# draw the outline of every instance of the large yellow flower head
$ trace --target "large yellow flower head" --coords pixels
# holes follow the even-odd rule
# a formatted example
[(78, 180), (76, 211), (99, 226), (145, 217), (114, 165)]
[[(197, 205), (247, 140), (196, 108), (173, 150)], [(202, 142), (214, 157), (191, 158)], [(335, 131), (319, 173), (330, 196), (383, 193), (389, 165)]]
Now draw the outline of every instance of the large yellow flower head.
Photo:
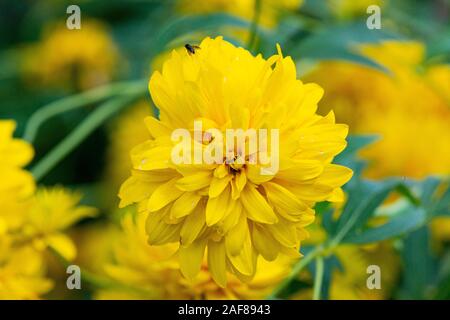
[[(148, 242), (152, 245), (160, 245), (172, 242), (179, 242), (178, 255), (182, 273), (188, 278), (193, 278), (200, 270), (206, 248), (209, 272), (220, 286), (226, 286), (226, 270), (230, 271), (242, 280), (249, 280), (255, 275), (257, 256), (261, 256), (272, 262), (280, 253), (297, 255), (301, 241), (308, 236), (305, 227), (314, 220), (314, 204), (319, 201), (342, 201), (343, 194), (340, 188), (352, 175), (351, 170), (331, 163), (333, 158), (346, 147), (347, 125), (335, 124), (333, 112), (324, 117), (316, 114), (317, 104), (323, 93), (321, 88), (314, 84), (304, 84), (297, 79), (295, 65), (291, 58), (282, 56), (281, 51), (266, 60), (261, 55), (255, 56), (243, 48), (238, 48), (219, 37), (215, 39), (206, 38), (193, 53), (174, 51), (163, 67), (162, 72), (155, 72), (150, 79), (149, 88), (154, 102), (160, 113), (160, 120), (150, 117), (145, 120), (152, 138), (136, 147), (130, 152), (133, 164), (132, 176), (122, 185), (119, 195), (122, 207), (138, 202), (139, 210), (149, 212), (147, 223)], [(187, 152), (183, 152), (182, 163), (179, 158), (179, 131), (193, 133), (194, 139), (187, 144)], [(247, 132), (236, 149), (234, 139), (222, 139), (231, 130)], [(205, 155), (212, 154), (215, 161), (198, 161), (198, 149)], [(254, 137), (260, 137), (257, 149), (252, 143)], [(252, 135), (253, 130), (258, 130), (259, 135)]]

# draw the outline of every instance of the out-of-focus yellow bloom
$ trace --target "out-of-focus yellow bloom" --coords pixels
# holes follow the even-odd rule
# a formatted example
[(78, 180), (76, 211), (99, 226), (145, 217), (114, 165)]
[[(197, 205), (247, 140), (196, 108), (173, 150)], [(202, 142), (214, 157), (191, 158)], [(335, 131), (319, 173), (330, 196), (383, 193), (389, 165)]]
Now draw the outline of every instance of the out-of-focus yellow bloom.
[(23, 140), (13, 138), (13, 132), (16, 126), (15, 122), (10, 120), (0, 120), (0, 217), (0, 234), (9, 230), (18, 228), (21, 224), (24, 218), (18, 213), (22, 209), (24, 200), (31, 196), (35, 189), (35, 184), (32, 176), (22, 168), (29, 163), (33, 156), (34, 152), (31, 146)]
[[(274, 261), (279, 253), (297, 255), (301, 241), (308, 236), (305, 227), (314, 220), (313, 204), (326, 200), (334, 202), (343, 201), (343, 193), (340, 187), (351, 178), (352, 172), (348, 168), (332, 164), (333, 157), (346, 147), (347, 125), (335, 124), (333, 112), (324, 117), (316, 115), (317, 104), (323, 93), (321, 88), (314, 84), (304, 84), (296, 78), (296, 69), (291, 57), (282, 57), (281, 50), (267, 60), (259, 56), (255, 57), (243, 48), (237, 48), (219, 37), (215, 39), (206, 38), (194, 55), (173, 51), (171, 58), (165, 62), (161, 73), (156, 71), (150, 79), (149, 87), (154, 103), (160, 111), (160, 120), (150, 117), (145, 119), (151, 138), (131, 151), (133, 167), (132, 175), (120, 189), (121, 207), (138, 202), (140, 211), (150, 212), (147, 222), (148, 241), (153, 245), (179, 242), (179, 259), (183, 275), (192, 280), (200, 270), (205, 250), (207, 251), (208, 268), (216, 282), (221, 286), (226, 287), (226, 270), (230, 271), (242, 280), (247, 280), (255, 275), (257, 256), (262, 255), (267, 261)], [(175, 144), (170, 138), (173, 130), (180, 128), (192, 130), (195, 121), (200, 121), (204, 128), (215, 128), (223, 134), (226, 129), (279, 129), (280, 150), (279, 155), (280, 171), (267, 174), (261, 173), (262, 165), (249, 162), (245, 149), (239, 151), (245, 165), (234, 163), (187, 165), (176, 165), (170, 157)], [(269, 155), (269, 150), (259, 150), (260, 154)], [(223, 150), (225, 142), (215, 141)]]
[(43, 249), (50, 246), (68, 260), (73, 259), (75, 252), (75, 247), (69, 238), (61, 232), (66, 229), (80, 219), (95, 214), (94, 209), (77, 205), (80, 199), (79, 195), (60, 188), (40, 189), (34, 194), (35, 183), (31, 175), (21, 168), (31, 160), (33, 153), (32, 147), (22, 140), (11, 138), (16, 124), (12, 121), (1, 121), (0, 122), (0, 173), (2, 178), (0, 182), (0, 299), (38, 299), (52, 288), (52, 282), (45, 277), (46, 267)]
[(450, 217), (441, 216), (436, 218), (435, 218), (431, 221), (430, 225), (433, 237), (437, 240), (440, 241), (446, 242), (450, 242)]
[(31, 159), (33, 155), (33, 151), (30, 145), (23, 141), (12, 137), (16, 125), (14, 121), (6, 120), (0, 120), (0, 244), (0, 299), (36, 299), (51, 288), (51, 283), (44, 276), (44, 270), (41, 258), (37, 252), (30, 247), (16, 246), (12, 235), (21, 232), (20, 228), (24, 222), (23, 215), (23, 210), (27, 207), (25, 203), (33, 193), (35, 184), (31, 175), (22, 169)]
[(50, 247), (56, 251), (67, 260), (73, 260), (76, 255), (76, 248), (71, 239), (66, 235), (63, 232), (81, 219), (94, 216), (97, 212), (94, 208), (85, 206), (77, 205), (81, 199), (81, 194), (67, 190), (61, 187), (55, 187), (51, 188), (40, 188), (29, 204), (24, 221), (25, 221), (22, 234), (25, 239), (31, 239), (34, 246), (38, 249), (43, 249)]
[(378, 45), (366, 45), (361, 48), (363, 54), (388, 68), (393, 75), (385, 74), (374, 69), (345, 62), (334, 62), (324, 63), (315, 71), (305, 78), (321, 83), (325, 89), (324, 105), (335, 110), (338, 121), (348, 122), (354, 133), (377, 134), (381, 136), (379, 141), (365, 149), (361, 154), (370, 161), (367, 175), (376, 178), (397, 175), (419, 178), (432, 174), (450, 174), (450, 112), (449, 101), (450, 89), (448, 85), (450, 77), (450, 67), (442, 65), (423, 67), (424, 47), (421, 43), (387, 41)]
[[(13, 133), (16, 126), (15, 122), (10, 120), (0, 120), (0, 176), (2, 177), (0, 180), (0, 206), (5, 202), (11, 202), (17, 200), (23, 199), (29, 196), (33, 193), (35, 187), (33, 178), (28, 172), (22, 169), (26, 165), (31, 161), (34, 153), (32, 147), (27, 143), (22, 140), (13, 138)], [(4, 210), (1, 210), (0, 217), (1, 217)]]
[(331, 10), (333, 14), (339, 18), (346, 19), (355, 17), (360, 16), (367, 15), (367, 8), (372, 5), (377, 5), (381, 7), (385, 5), (386, 0), (360, 0), (356, 1), (352, 0), (327, 0), (328, 5)]
[(26, 80), (32, 85), (69, 88), (79, 90), (88, 89), (107, 82), (111, 80), (117, 68), (118, 56), (118, 49), (109, 34), (106, 27), (100, 22), (93, 20), (83, 19), (81, 29), (69, 30), (64, 23), (51, 24), (45, 28), (41, 42), (31, 46), (26, 50), (23, 65)]
[[(237, 16), (246, 20), (252, 20), (254, 15), (255, 0), (203, 0), (197, 1), (183, 0), (179, 0), (179, 10), (185, 13), (206, 13), (225, 12)], [(278, 20), (279, 16), (282, 11), (295, 10), (299, 8), (303, 2), (303, 0), (263, 0), (261, 4), (260, 22), (263, 26), (270, 27), (274, 26)]]
[[(380, 300), (389, 298), (392, 290), (395, 286), (400, 269), (400, 260), (391, 243), (389, 241), (368, 245), (351, 245), (347, 244), (338, 246), (333, 251), (339, 261), (339, 265), (333, 270), (329, 291), (329, 299), (334, 300)], [(371, 265), (375, 265), (380, 267), (381, 275), (381, 289), (371, 290), (367, 288), (367, 279), (371, 275), (367, 273), (367, 268)], [(316, 245), (326, 240), (326, 232), (319, 225), (315, 224), (309, 229), (311, 236), (304, 244)], [(296, 299), (312, 299), (312, 290), (301, 290), (291, 298)], [(311, 281), (311, 276), (304, 271), (300, 276), (302, 280)]]
[[(335, 270), (330, 287), (330, 299), (341, 300), (358, 300), (362, 299), (367, 300), (375, 300), (386, 299), (390, 297), (391, 291), (394, 286), (399, 271), (400, 263), (399, 258), (389, 243), (382, 243), (369, 246), (344, 245), (337, 248), (336, 254), (341, 264), (342, 270)], [(371, 275), (367, 273), (367, 268), (372, 265), (380, 266), (381, 278), (381, 289), (370, 290), (367, 286), (367, 279)]]
[[(366, 174), (370, 177), (375, 178), (390, 176), (406, 176), (414, 178), (421, 178), (433, 174), (450, 175), (450, 67), (446, 65), (432, 65), (424, 67), (425, 46), (418, 42), (405, 42), (387, 41), (377, 45), (366, 45), (361, 48), (362, 53), (388, 68), (392, 74), (388, 75), (373, 69), (344, 62), (331, 62), (321, 64), (319, 68), (307, 77), (308, 80), (320, 82), (325, 89), (324, 105), (335, 110), (337, 119), (349, 123), (353, 133), (380, 134), (380, 140), (362, 151), (361, 155), (370, 161)], [(442, 240), (449, 239), (448, 218), (443, 217), (432, 223), (433, 236)]]
[(82, 218), (94, 215), (96, 211), (89, 207), (77, 206), (80, 199), (80, 195), (61, 188), (56, 187), (51, 189), (38, 189), (37, 193), (30, 198), (6, 207), (16, 209), (7, 213), (20, 217), (20, 223), (16, 224), (8, 230), (6, 229), (0, 230), (0, 298), (17, 299), (34, 299), (39, 298), (41, 294), (48, 292), (52, 286), (50, 281), (45, 278), (45, 262), (44, 249), (50, 247), (67, 260), (71, 260), (75, 257), (76, 249), (71, 239), (62, 232)]
[(177, 260), (177, 246), (173, 244), (161, 246), (150, 246), (147, 242), (147, 236), (145, 230), (145, 214), (132, 215), (128, 212), (122, 222), (122, 232), (120, 236), (110, 242), (113, 246), (114, 256), (114, 263), (109, 262), (105, 268), (105, 273), (118, 284), (109, 288), (100, 290), (96, 293), (96, 298), (101, 299), (263, 299), (283, 277), (288, 273), (291, 259), (279, 259), (274, 263), (270, 264), (261, 260), (259, 261), (261, 269), (249, 283), (244, 284), (232, 275), (227, 288), (221, 288), (213, 280), (207, 270), (205, 261), (198, 277), (195, 281), (189, 281), (181, 277)]

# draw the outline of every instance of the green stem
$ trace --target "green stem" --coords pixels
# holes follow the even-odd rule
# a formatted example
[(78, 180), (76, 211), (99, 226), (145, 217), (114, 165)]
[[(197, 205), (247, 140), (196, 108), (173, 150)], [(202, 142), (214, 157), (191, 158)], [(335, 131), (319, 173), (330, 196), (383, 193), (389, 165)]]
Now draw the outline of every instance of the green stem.
[(107, 119), (134, 100), (139, 95), (135, 94), (130, 96), (120, 97), (113, 100), (110, 100), (104, 103), (96, 109), (85, 119), (66, 137), (37, 163), (30, 171), (38, 182), (41, 179), (49, 172), (64, 158), (73, 150), (90, 134), (97, 128)]
[(314, 284), (313, 296), (313, 300), (320, 300), (320, 298), (322, 286), (324, 271), (324, 261), (323, 257), (319, 256), (316, 259), (316, 270)]
[(287, 278), (283, 280), (283, 282), (266, 298), (271, 300), (276, 298), (287, 288), (289, 284), (297, 278), (299, 273), (313, 260), (323, 252), (324, 248), (321, 246), (317, 246), (304, 257), (299, 260), (293, 267), (290, 273)]
[(35, 140), (38, 131), (41, 125), (50, 118), (54, 116), (89, 104), (94, 103), (115, 95), (130, 94), (141, 92), (145, 88), (145, 84), (143, 80), (138, 81), (117, 83), (103, 86), (53, 102), (38, 109), (30, 118), (26, 126), (23, 138), (31, 143)]
[(250, 26), (250, 34), (248, 39), (247, 46), (248, 50), (252, 51), (253, 47), (255, 46), (257, 33), (258, 26), (261, 13), (261, 9), (262, 1), (260, 0), (255, 0), (254, 5), (254, 13), (251, 25)]

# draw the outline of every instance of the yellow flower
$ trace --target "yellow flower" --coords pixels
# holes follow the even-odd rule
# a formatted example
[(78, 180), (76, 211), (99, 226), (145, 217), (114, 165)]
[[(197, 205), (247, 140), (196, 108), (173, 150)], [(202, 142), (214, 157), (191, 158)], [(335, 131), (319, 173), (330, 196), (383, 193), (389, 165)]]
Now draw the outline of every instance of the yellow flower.
[[(150, 117), (145, 120), (152, 138), (132, 150), (131, 155), (133, 165), (132, 176), (123, 184), (119, 193), (121, 207), (134, 203), (139, 203), (139, 211), (150, 212), (147, 222), (148, 241), (153, 246), (179, 241), (178, 257), (183, 275), (192, 280), (199, 271), (206, 248), (208, 267), (214, 280), (221, 286), (226, 286), (226, 270), (243, 280), (251, 279), (255, 275), (257, 256), (262, 255), (267, 261), (273, 261), (281, 253), (297, 256), (301, 241), (308, 236), (305, 227), (314, 220), (313, 205), (319, 201), (343, 201), (343, 193), (340, 187), (351, 178), (351, 170), (331, 163), (333, 158), (346, 147), (347, 125), (335, 124), (333, 112), (324, 117), (316, 115), (317, 104), (323, 93), (321, 88), (314, 84), (304, 84), (296, 78), (296, 68), (291, 58), (282, 56), (281, 51), (265, 61), (259, 54), (256, 58), (243, 48), (237, 48), (219, 37), (215, 39), (205, 38), (195, 54), (173, 52), (171, 58), (165, 62), (162, 72), (155, 72), (150, 79), (149, 87), (154, 103), (160, 111), (160, 121)], [(200, 122), (204, 128), (217, 128), (216, 133), (210, 135), (208, 141), (201, 144), (194, 140), (194, 147), (201, 145), (202, 151), (213, 146), (223, 150), (226, 144), (220, 141), (219, 134), (229, 129), (257, 129), (278, 130), (280, 141), (270, 138), (269, 144), (279, 142), (279, 152), (260, 149), (257, 157), (267, 156), (279, 160), (279, 170), (270, 172), (267, 166), (251, 162), (247, 146), (237, 152), (238, 157), (233, 159), (224, 158), (220, 163), (206, 164), (177, 164), (171, 160), (175, 143), (171, 139), (172, 131), (180, 128), (193, 129), (194, 121)]]
[[(252, 20), (254, 15), (255, 0), (203, 0), (197, 1), (183, 0), (179, 0), (179, 4), (178, 4), (180, 11), (188, 13), (200, 13), (225, 12), (229, 14), (237, 16), (246, 20)], [(287, 10), (295, 10), (299, 8), (303, 2), (303, 0), (265, 0), (261, 2), (261, 6), (260, 23), (264, 26), (269, 27), (273, 27), (278, 20), (280, 13)]]
[(45, 266), (41, 255), (33, 249), (29, 247), (13, 248), (3, 245), (6, 239), (4, 235), (0, 235), (0, 300), (7, 299), (37, 299), (43, 294), (47, 292), (51, 289), (52, 285), (51, 281), (45, 278)]
[(70, 191), (61, 187), (55, 187), (51, 188), (40, 188), (34, 197), (30, 202), (25, 217), (25, 222), (22, 233), (25, 240), (30, 239), (35, 247), (40, 250), (50, 247), (57, 252), (67, 260), (73, 260), (76, 255), (76, 248), (71, 239), (66, 235), (63, 232), (81, 219), (94, 216), (97, 212), (94, 208), (85, 206), (77, 205), (81, 199), (81, 194)]
[[(389, 298), (399, 271), (400, 264), (398, 256), (393, 249), (391, 244), (387, 243), (381, 243), (370, 246), (365, 246), (345, 245), (341, 246), (336, 250), (336, 254), (341, 264), (342, 270), (335, 270), (332, 276), (332, 280), (330, 290), (330, 299), (339, 300), (356, 300), (360, 299), (369, 300), (377, 300)], [(380, 266), (381, 276), (381, 289), (371, 290), (367, 288), (367, 279), (371, 275), (367, 273), (367, 268), (372, 265)]]
[(25, 54), (23, 64), (24, 75), (31, 85), (59, 87), (81, 90), (91, 88), (110, 81), (114, 75), (114, 71), (117, 70), (118, 54), (118, 49), (107, 32), (107, 28), (96, 20), (83, 19), (81, 29), (69, 30), (64, 23), (52, 24), (45, 28), (41, 42), (30, 47)]
[[(339, 264), (333, 271), (331, 275), (331, 281), (329, 291), (329, 299), (334, 300), (381, 300), (390, 298), (400, 271), (400, 259), (391, 242), (385, 241), (383, 242), (366, 245), (359, 245), (343, 244), (334, 249), (332, 253), (337, 257)], [(367, 268), (372, 265), (380, 266), (381, 276), (381, 289), (372, 290), (367, 288), (367, 279), (371, 275), (367, 273)], [(326, 240), (326, 231), (316, 223), (309, 229), (311, 236), (306, 242), (305, 240), (305, 245), (317, 245)], [(312, 290), (301, 290), (293, 295), (292, 299), (312, 299)], [(301, 273), (300, 279), (309, 282), (313, 282), (309, 273), (306, 271)]]
[(31, 175), (22, 168), (29, 163), (33, 155), (33, 150), (30, 145), (23, 141), (12, 137), (16, 125), (14, 121), (8, 120), (0, 120), (0, 245), (0, 299), (36, 299), (51, 288), (51, 282), (44, 278), (44, 268), (41, 257), (36, 251), (29, 247), (17, 246), (12, 236), (20, 232), (24, 221), (23, 211), (28, 207), (26, 203), (33, 193), (36, 186)]
[(22, 221), (22, 216), (16, 213), (21, 210), (24, 200), (31, 196), (35, 188), (35, 184), (32, 176), (26, 171), (21, 169), (31, 161), (34, 152), (31, 146), (22, 140), (13, 138), (13, 132), (16, 126), (15, 122), (10, 120), (0, 120), (0, 176), (2, 177), (0, 180), (0, 234), (10, 229), (14, 229), (21, 225)]
[(94, 296), (99, 299), (263, 299), (283, 277), (288, 273), (291, 259), (279, 259), (274, 263), (269, 265), (266, 261), (259, 261), (261, 269), (250, 283), (244, 284), (232, 276), (227, 288), (222, 288), (215, 284), (206, 268), (206, 260), (196, 281), (188, 281), (181, 276), (176, 258), (177, 245), (169, 244), (162, 246), (150, 246), (147, 242), (145, 228), (146, 215), (140, 214), (136, 216), (127, 212), (122, 222), (122, 230), (120, 235), (114, 234), (117, 238), (108, 241), (112, 246), (114, 257), (114, 262), (106, 261), (105, 273), (119, 284), (100, 290)]
[(417, 42), (403, 42), (387, 41), (377, 45), (366, 45), (361, 48), (362, 53), (388, 68), (393, 75), (385, 74), (373, 69), (345, 62), (331, 62), (321, 64), (318, 69), (306, 77), (308, 80), (320, 82), (325, 89), (324, 105), (335, 110), (338, 121), (349, 123), (354, 133), (379, 134), (381, 140), (362, 151), (362, 155), (370, 161), (366, 175), (375, 178), (397, 175), (419, 178), (432, 174), (442, 174), (446, 175), (450, 173), (450, 125), (450, 92), (448, 84), (450, 77), (450, 67), (443, 65), (435, 65), (425, 68), (421, 65), (424, 58), (424, 45)]

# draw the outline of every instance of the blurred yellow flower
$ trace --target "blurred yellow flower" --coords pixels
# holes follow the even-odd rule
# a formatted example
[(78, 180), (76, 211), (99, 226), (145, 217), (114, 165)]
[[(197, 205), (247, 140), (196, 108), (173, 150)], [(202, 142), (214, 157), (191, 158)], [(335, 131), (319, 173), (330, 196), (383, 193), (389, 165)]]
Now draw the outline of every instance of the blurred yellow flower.
[(33, 249), (29, 247), (12, 248), (8, 245), (4, 245), (5, 240), (5, 236), (0, 234), (0, 300), (7, 299), (38, 299), (43, 294), (47, 292), (51, 289), (52, 285), (51, 281), (45, 278), (45, 267), (41, 255)]
[(74, 259), (76, 255), (76, 248), (71, 239), (62, 232), (83, 218), (92, 217), (98, 213), (95, 208), (79, 205), (81, 198), (81, 194), (59, 187), (52, 188), (40, 188), (34, 197), (30, 202), (26, 215), (22, 233), (25, 239), (30, 239), (35, 247), (40, 250), (50, 247), (60, 254), (61, 256), (70, 261)]
[(110, 241), (114, 254), (113, 262), (107, 262), (104, 273), (118, 283), (114, 286), (97, 291), (95, 297), (99, 299), (261, 299), (272, 290), (274, 286), (288, 273), (291, 259), (279, 259), (274, 263), (270, 264), (262, 260), (258, 262), (261, 268), (252, 281), (246, 284), (242, 283), (232, 275), (227, 288), (222, 288), (215, 284), (207, 270), (205, 261), (198, 277), (195, 281), (189, 281), (181, 277), (176, 257), (177, 251), (177, 245), (169, 244), (162, 246), (150, 246), (147, 242), (145, 227), (146, 214), (135, 214), (127, 213), (122, 222), (122, 232), (117, 238)]
[[(97, 212), (92, 208), (78, 205), (80, 195), (61, 188), (57, 187), (50, 189), (42, 188), (32, 197), (23, 201), (16, 201), (6, 209), (15, 209), (6, 213), (17, 216), (20, 223), (15, 224), (10, 230), (4, 229), (0, 231), (0, 298), (23, 299), (34, 299), (39, 298), (41, 294), (46, 293), (52, 288), (51, 282), (45, 277), (47, 259), (44, 254), (44, 249), (51, 248), (67, 260), (73, 260), (76, 254), (76, 249), (71, 239), (63, 233), (66, 229), (82, 218), (92, 216)], [(0, 206), (2, 214), (4, 208)]]
[(83, 19), (81, 29), (69, 30), (64, 23), (50, 24), (44, 30), (41, 42), (31, 46), (25, 51), (23, 66), (26, 79), (31, 85), (70, 88), (68, 89), (82, 90), (90, 88), (109, 82), (117, 70), (117, 65), (119, 58), (117, 47), (108, 33), (106, 26), (96, 20)]
[[(188, 13), (206, 13), (225, 12), (229, 14), (237, 16), (246, 20), (252, 20), (255, 13), (255, 0), (202, 0), (198, 1), (180, 0), (178, 5), (181, 12)], [(299, 9), (303, 2), (303, 0), (263, 0), (261, 4), (260, 24), (266, 27), (273, 27), (276, 23), (282, 11), (293, 10)]]
[[(331, 275), (331, 281), (329, 291), (329, 300), (378, 300), (389, 299), (396, 284), (400, 270), (400, 259), (391, 242), (386, 241), (368, 245), (360, 245), (342, 244), (335, 248), (331, 253), (335, 255), (339, 262)], [(367, 287), (367, 279), (371, 275), (367, 273), (367, 268), (372, 265), (380, 266), (381, 276), (381, 289), (371, 290)], [(305, 245), (317, 245), (326, 240), (326, 231), (316, 223), (309, 229), (311, 236), (306, 242), (305, 240)], [(306, 290), (301, 290), (292, 297), (294, 299), (312, 299), (312, 290)], [(306, 271), (300, 274), (300, 279), (308, 282), (312, 281), (310, 274)]]
[(32, 175), (22, 168), (29, 163), (33, 156), (34, 152), (31, 146), (23, 140), (13, 138), (13, 132), (16, 126), (15, 122), (11, 120), (0, 120), (0, 175), (3, 179), (0, 179), (0, 235), (4, 232), (17, 228), (22, 224), (23, 218), (18, 212), (22, 210), (24, 200), (28, 199), (33, 193), (35, 189), (35, 184)]
[[(14, 202), (12, 201), (23, 199), (29, 196), (33, 193), (35, 187), (33, 178), (28, 172), (22, 169), (26, 165), (30, 162), (33, 156), (34, 152), (31, 146), (22, 140), (13, 138), (13, 133), (16, 126), (15, 122), (10, 120), (0, 120), (0, 175), (3, 179), (0, 179), (0, 207), (6, 202)], [(1, 210), (0, 217), (5, 210)]]
[(16, 246), (13, 237), (19, 232), (24, 221), (22, 211), (27, 207), (26, 203), (33, 193), (36, 186), (31, 175), (22, 168), (29, 163), (33, 156), (33, 150), (31, 146), (22, 140), (13, 138), (13, 132), (16, 125), (14, 121), (8, 120), (0, 120), (0, 241), (0, 299), (36, 299), (51, 288), (51, 283), (44, 276), (44, 270), (42, 260), (36, 251), (29, 247)]
[(0, 120), (0, 173), (2, 177), (0, 181), (0, 299), (38, 299), (52, 288), (52, 282), (46, 278), (46, 262), (43, 249), (50, 246), (68, 260), (73, 259), (75, 255), (75, 248), (71, 240), (62, 232), (81, 218), (91, 216), (96, 212), (91, 208), (77, 205), (81, 196), (58, 187), (50, 189), (40, 189), (35, 193), (35, 183), (32, 175), (22, 169), (33, 157), (33, 150), (30, 145), (23, 141), (12, 137), (16, 122), (8, 120)]
[(345, 62), (330, 62), (321, 64), (318, 69), (306, 77), (309, 81), (319, 81), (325, 89), (324, 105), (335, 110), (338, 121), (348, 122), (354, 133), (379, 134), (380, 140), (360, 153), (370, 161), (367, 176), (377, 178), (396, 175), (421, 178), (431, 174), (442, 174), (446, 175), (450, 173), (450, 102), (449, 98), (450, 94), (450, 67), (445, 65), (422, 66), (425, 48), (423, 44), (416, 42), (403, 42), (387, 41), (378, 45), (366, 45), (361, 48), (362, 53), (388, 68), (392, 76), (373, 69)]
[[(139, 211), (150, 212), (147, 222), (148, 241), (153, 246), (179, 241), (179, 258), (182, 274), (191, 280), (200, 270), (206, 248), (208, 266), (213, 278), (220, 286), (226, 287), (226, 270), (247, 281), (255, 275), (257, 256), (262, 255), (267, 261), (273, 261), (280, 253), (298, 256), (300, 242), (308, 236), (305, 227), (314, 220), (313, 205), (319, 201), (343, 201), (343, 193), (340, 187), (351, 178), (352, 172), (347, 168), (332, 164), (333, 157), (346, 147), (347, 125), (335, 124), (333, 112), (324, 117), (316, 115), (317, 104), (323, 93), (321, 88), (314, 84), (304, 84), (296, 78), (296, 68), (291, 58), (282, 56), (281, 51), (265, 61), (259, 54), (256, 58), (243, 48), (237, 48), (220, 37), (215, 39), (205, 38), (195, 54), (173, 52), (171, 58), (165, 62), (161, 73), (155, 71), (150, 80), (149, 87), (154, 103), (160, 111), (160, 120), (150, 117), (145, 120), (152, 138), (132, 150), (131, 154), (133, 166), (132, 175), (122, 186), (119, 194), (121, 207), (134, 203), (139, 203)], [(280, 136), (279, 171), (268, 174), (261, 173), (262, 165), (249, 162), (245, 149), (240, 151), (244, 164), (233, 163), (189, 165), (177, 165), (171, 159), (171, 151), (175, 144), (170, 137), (173, 129), (184, 128), (192, 130), (194, 121), (200, 121), (204, 127), (215, 128), (220, 132), (230, 129), (277, 129)], [(269, 154), (268, 150), (259, 153)]]
[[(330, 290), (330, 299), (337, 300), (380, 300), (390, 298), (392, 288), (394, 288), (398, 273), (400, 269), (400, 259), (393, 249), (391, 244), (387, 243), (381, 243), (369, 246), (344, 245), (337, 248), (336, 254), (341, 264), (342, 270), (335, 270), (332, 276), (332, 280)], [(371, 275), (367, 273), (367, 268), (372, 265), (380, 266), (381, 276), (381, 289), (372, 290), (367, 287), (367, 279)]]

